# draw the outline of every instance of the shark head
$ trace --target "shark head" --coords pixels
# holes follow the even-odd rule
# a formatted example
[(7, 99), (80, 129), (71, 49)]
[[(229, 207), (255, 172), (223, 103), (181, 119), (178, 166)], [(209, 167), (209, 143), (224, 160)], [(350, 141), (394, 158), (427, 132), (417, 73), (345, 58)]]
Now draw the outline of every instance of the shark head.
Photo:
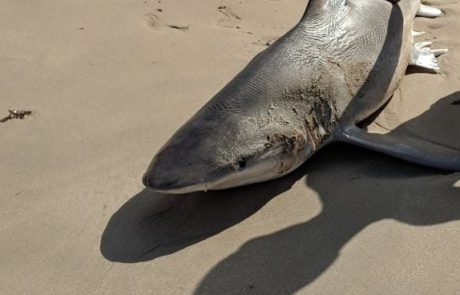
[(302, 164), (309, 153), (305, 135), (301, 130), (283, 130), (282, 126), (261, 127), (257, 121), (250, 118), (243, 119), (238, 115), (212, 112), (202, 110), (179, 130), (163, 147), (157, 154), (152, 161), (143, 177), (143, 184), (157, 192), (175, 194), (181, 194), (201, 191), (225, 189), (270, 180), (287, 174)]

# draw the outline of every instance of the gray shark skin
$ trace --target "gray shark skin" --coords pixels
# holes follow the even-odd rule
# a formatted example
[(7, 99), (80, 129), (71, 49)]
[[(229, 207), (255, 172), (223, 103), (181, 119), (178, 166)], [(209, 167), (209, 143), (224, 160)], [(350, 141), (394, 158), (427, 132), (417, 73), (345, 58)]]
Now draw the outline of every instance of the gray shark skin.
[(231, 81), (174, 134), (155, 156), (143, 177), (144, 185), (158, 192), (177, 194), (187, 193), (195, 191), (224, 189), (278, 178), (293, 171), (324, 146), (335, 141), (349, 142), (414, 162), (440, 168), (459, 169), (458, 151), (443, 150), (416, 142), (411, 145), (394, 145), (391, 138), (383, 140), (378, 136), (367, 134), (356, 125), (378, 111), (391, 97), (411, 60), (413, 21), (420, 8), (419, 0), (388, 1), (384, 0), (311, 0), (304, 15), (298, 24), (276, 42), (259, 54)]

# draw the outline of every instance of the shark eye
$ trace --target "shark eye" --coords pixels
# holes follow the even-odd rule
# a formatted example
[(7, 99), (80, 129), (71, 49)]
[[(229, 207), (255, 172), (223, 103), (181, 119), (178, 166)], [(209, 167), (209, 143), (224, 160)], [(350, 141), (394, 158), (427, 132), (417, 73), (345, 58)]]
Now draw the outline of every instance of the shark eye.
[(244, 160), (240, 160), (238, 163), (239, 170), (240, 169), (244, 169), (246, 166), (246, 160), (242, 159)]

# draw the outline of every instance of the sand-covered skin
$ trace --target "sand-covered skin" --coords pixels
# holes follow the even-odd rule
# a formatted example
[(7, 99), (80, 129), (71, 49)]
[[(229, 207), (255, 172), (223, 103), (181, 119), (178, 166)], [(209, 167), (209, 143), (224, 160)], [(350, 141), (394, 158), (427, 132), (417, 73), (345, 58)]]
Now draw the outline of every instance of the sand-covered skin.
[[(241, 69), (253, 56), (295, 24), (304, 11), (305, 1), (280, 0), (226, 1), (134, 0), (122, 1), (102, 0), (34, 1), (0, 0), (0, 117), (8, 115), (8, 108), (33, 110), (32, 116), (0, 123), (0, 188), (0, 294), (293, 294), (460, 294), (460, 173), (449, 174), (420, 167), (348, 145), (333, 146), (322, 151), (292, 175), (276, 181), (228, 191), (177, 197), (159, 195), (143, 189), (140, 179), (151, 158), (172, 133)], [(420, 40), (432, 40), (436, 48), (447, 48), (451, 51), (440, 59), (442, 74), (412, 73), (405, 77), (394, 99), (371, 127), (374, 131), (409, 134), (460, 149), (460, 40), (460, 1), (432, 1), (447, 12), (439, 19), (417, 19), (415, 29), (428, 32)]]

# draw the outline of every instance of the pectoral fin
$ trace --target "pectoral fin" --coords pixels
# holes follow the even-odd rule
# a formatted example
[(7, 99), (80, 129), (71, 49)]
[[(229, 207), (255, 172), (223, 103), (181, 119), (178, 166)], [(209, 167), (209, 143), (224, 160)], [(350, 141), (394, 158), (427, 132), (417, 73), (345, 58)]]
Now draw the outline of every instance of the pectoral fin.
[(460, 149), (448, 147), (416, 138), (402, 135), (391, 134), (379, 134), (369, 133), (364, 130), (354, 126), (345, 129), (338, 140), (373, 150), (411, 162), (421, 165), (430, 167), (455, 171), (460, 171)]

